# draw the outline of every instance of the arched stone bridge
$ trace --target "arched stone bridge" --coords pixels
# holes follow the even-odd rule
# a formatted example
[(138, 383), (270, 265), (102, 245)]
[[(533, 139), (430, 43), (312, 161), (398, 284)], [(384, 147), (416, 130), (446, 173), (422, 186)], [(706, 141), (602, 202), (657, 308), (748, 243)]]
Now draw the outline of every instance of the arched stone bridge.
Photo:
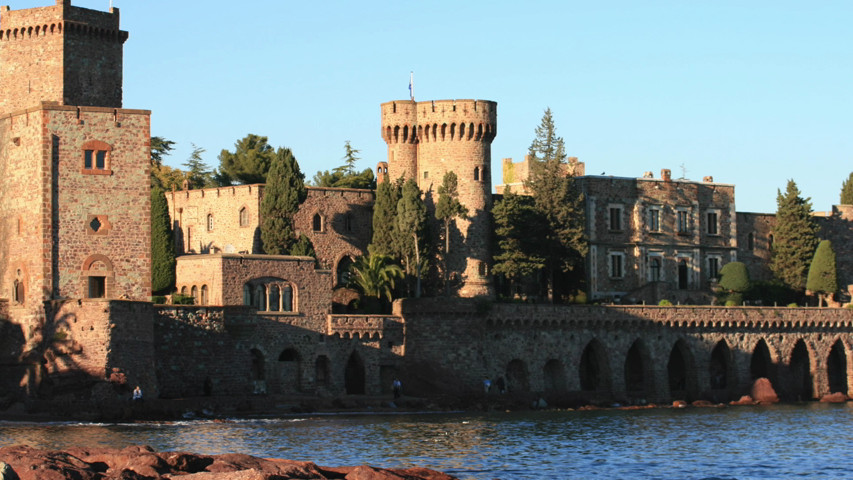
[(395, 313), (406, 319), (406, 363), (413, 366), (431, 364), (464, 381), (472, 389), (482, 389), (483, 379), (504, 377), (508, 390), (577, 395), (591, 400), (646, 401), (668, 401), (674, 399), (726, 401), (747, 393), (754, 379), (767, 376), (783, 399), (813, 399), (832, 392), (851, 393), (853, 310), (822, 308), (579, 306), (556, 306), (497, 304), (431, 299), (402, 301), (395, 305)]

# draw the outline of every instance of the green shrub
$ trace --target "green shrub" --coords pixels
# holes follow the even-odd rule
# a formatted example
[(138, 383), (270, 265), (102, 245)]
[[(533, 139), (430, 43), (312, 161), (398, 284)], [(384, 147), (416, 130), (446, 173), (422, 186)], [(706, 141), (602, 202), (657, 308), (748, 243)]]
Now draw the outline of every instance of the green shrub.
[(192, 296), (175, 293), (172, 297), (172, 304), (177, 305), (193, 305), (195, 300)]
[(161, 305), (166, 303), (166, 297), (161, 295), (155, 295), (151, 297), (151, 299), (152, 303), (156, 304)]
[(658, 305), (661, 306), (671, 306), (673, 305), (672, 302), (666, 299), (661, 299), (663, 300), (660, 300)]
[(725, 305), (727, 307), (735, 307), (740, 305), (741, 304), (736, 301), (731, 299), (727, 299), (729, 300), (726, 300)]
[(796, 308), (800, 306), (796, 303), (790, 303), (786, 306), (789, 308)]
[(54, 341), (59, 342), (66, 340), (68, 336), (67, 332), (60, 330), (59, 330), (54, 333), (53, 338)]

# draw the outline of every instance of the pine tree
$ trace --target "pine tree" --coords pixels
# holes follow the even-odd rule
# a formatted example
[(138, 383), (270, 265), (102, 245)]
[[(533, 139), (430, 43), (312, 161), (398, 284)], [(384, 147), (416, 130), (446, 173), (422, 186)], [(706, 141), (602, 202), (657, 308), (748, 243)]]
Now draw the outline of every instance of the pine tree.
[(426, 258), (425, 246), (427, 209), (421, 195), (421, 191), (414, 179), (409, 179), (403, 184), (401, 197), (397, 204), (397, 227), (395, 237), (399, 240), (398, 247), (406, 268), (406, 272), (410, 275), (414, 274), (416, 279), (415, 297), (421, 297), (421, 274), (422, 270), (421, 257)]
[(183, 165), (187, 167), (186, 178), (189, 189), (197, 189), (209, 187), (214, 185), (213, 178), (213, 174), (209, 167), (202, 159), (202, 155), (206, 150), (193, 144), (192, 145), (193, 150), (191, 155)]
[(151, 287), (153, 293), (169, 292), (175, 283), (175, 266), (174, 237), (168, 210), (168, 205), (163, 191), (158, 186), (151, 189)]
[(819, 306), (823, 305), (826, 297), (833, 294), (838, 290), (838, 286), (836, 266), (836, 256), (830, 240), (822, 240), (818, 245), (809, 269), (806, 289), (819, 295)]
[(368, 248), (371, 255), (384, 255), (396, 260), (400, 258), (395, 241), (397, 206), (401, 193), (402, 182), (381, 182), (377, 187), (372, 219), (373, 233), (372, 240)]
[(851, 172), (847, 179), (843, 182), (841, 191), (840, 196), (840, 204), (845, 205), (849, 205), (853, 204), (853, 172)]
[(293, 217), (298, 210), (299, 206), (307, 197), (307, 190), (304, 184), (304, 177), (295, 158), (290, 150), (285, 148), (279, 148), (275, 154), (269, 171), (261, 205), (261, 239), (264, 251), (268, 254), (277, 255), (289, 255), (297, 240), (293, 226)]
[(511, 192), (506, 192), (502, 199), (496, 202), (492, 211), (494, 222), (497, 247), (493, 267), (493, 273), (506, 277), (511, 283), (513, 294), (517, 292), (517, 287), (522, 280), (539, 271), (545, 266), (545, 259), (537, 255), (533, 240), (542, 234), (536, 230), (542, 224), (537, 220), (538, 215), (535, 210), (531, 197), (518, 195)]
[(803, 199), (794, 181), (789, 179), (784, 196), (780, 190), (777, 195), (777, 203), (776, 224), (774, 230), (774, 241), (772, 246), (770, 267), (775, 276), (786, 285), (794, 290), (803, 291), (805, 287), (808, 268), (818, 243), (817, 235), (818, 227), (812, 216), (812, 210), (809, 198)]
[(266, 183), (268, 173), (277, 154), (276, 150), (268, 144), (268, 137), (254, 134), (249, 134), (235, 143), (235, 151), (233, 152), (223, 149), (219, 155), (220, 165), (218, 178), (220, 185), (229, 185), (233, 183), (247, 184)]
[(458, 178), (454, 171), (449, 171), (444, 176), (441, 184), (438, 189), (439, 196), (436, 206), (435, 213), (436, 219), (440, 221), (443, 225), (444, 247), (444, 274), (445, 294), (449, 294), (449, 270), (448, 257), (450, 249), (450, 227), (456, 218), (467, 218), (468, 213), (468, 209), (459, 202), (458, 185)]
[(530, 176), (525, 185), (533, 196), (535, 209), (543, 223), (543, 235), (540, 240), (537, 254), (545, 259), (545, 275), (548, 300), (553, 302), (557, 274), (570, 272), (581, 266), (588, 249), (585, 233), (585, 213), (582, 193), (575, 183), (567, 165), (563, 139), (557, 135), (550, 108), (546, 110), (529, 150), (532, 159)]

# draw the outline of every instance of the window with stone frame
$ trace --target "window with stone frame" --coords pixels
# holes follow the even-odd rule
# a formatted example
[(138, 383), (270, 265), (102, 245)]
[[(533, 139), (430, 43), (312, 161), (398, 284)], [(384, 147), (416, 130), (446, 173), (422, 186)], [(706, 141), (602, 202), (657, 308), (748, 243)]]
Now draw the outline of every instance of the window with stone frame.
[(609, 276), (612, 278), (624, 278), (625, 272), (625, 252), (610, 252), (609, 257)]
[(719, 278), (720, 274), (721, 263), (722, 259), (721, 256), (715, 255), (711, 255), (707, 257), (707, 272), (709, 280), (714, 280)]
[(651, 254), (647, 257), (648, 271), (648, 282), (657, 282), (663, 280), (663, 274), (662, 276), (663, 266), (663, 259), (662, 255), (658, 254)]
[(239, 226), (242, 227), (248, 227), (249, 225), (249, 213), (247, 207), (242, 207), (239, 211)]
[(623, 205), (609, 205), (609, 231), (618, 232), (623, 230)]
[(112, 147), (108, 144), (102, 141), (92, 140), (82, 145), (82, 164), (81, 173), (95, 175), (108, 175), (112, 174), (111, 165), (111, 157)]
[(713, 236), (719, 235), (719, 210), (709, 210), (706, 214), (706, 234)]
[(323, 217), (318, 213), (317, 213), (313, 216), (312, 221), (312, 230), (315, 232), (320, 233), (318, 232), (323, 232)]
[(266, 312), (272, 312), (293, 313), (297, 312), (296, 292), (294, 287), (291, 283), (284, 280), (273, 278), (262, 278), (247, 282), (244, 286), (244, 304), (253, 306), (257, 311)]
[(691, 233), (690, 220), (690, 212), (689, 208), (685, 208), (681, 207), (676, 210), (676, 221), (677, 233), (680, 235), (688, 235)]
[(658, 233), (661, 232), (661, 209), (658, 205), (653, 207), (649, 207), (647, 211), (647, 215), (648, 219), (647, 224), (647, 231), (654, 233)]

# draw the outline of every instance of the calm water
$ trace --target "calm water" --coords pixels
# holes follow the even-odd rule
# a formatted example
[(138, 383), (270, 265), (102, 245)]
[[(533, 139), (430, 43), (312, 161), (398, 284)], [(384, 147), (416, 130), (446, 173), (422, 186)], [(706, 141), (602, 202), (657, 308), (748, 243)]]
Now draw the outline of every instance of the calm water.
[(426, 466), (466, 479), (576, 479), (595, 478), (644, 479), (830, 479), (853, 478), (853, 405), (810, 404), (767, 407), (734, 407), (718, 409), (663, 409), (636, 411), (545, 412), (477, 414), (362, 415), (246, 420), (218, 423), (202, 421), (165, 424), (42, 424), (0, 423), (0, 446), (22, 443), (54, 449), (74, 445), (121, 447), (134, 444), (148, 444), (158, 450), (180, 450), (211, 454), (235, 452), (260, 456), (312, 461), (327, 466), (370, 464), (383, 467)]

